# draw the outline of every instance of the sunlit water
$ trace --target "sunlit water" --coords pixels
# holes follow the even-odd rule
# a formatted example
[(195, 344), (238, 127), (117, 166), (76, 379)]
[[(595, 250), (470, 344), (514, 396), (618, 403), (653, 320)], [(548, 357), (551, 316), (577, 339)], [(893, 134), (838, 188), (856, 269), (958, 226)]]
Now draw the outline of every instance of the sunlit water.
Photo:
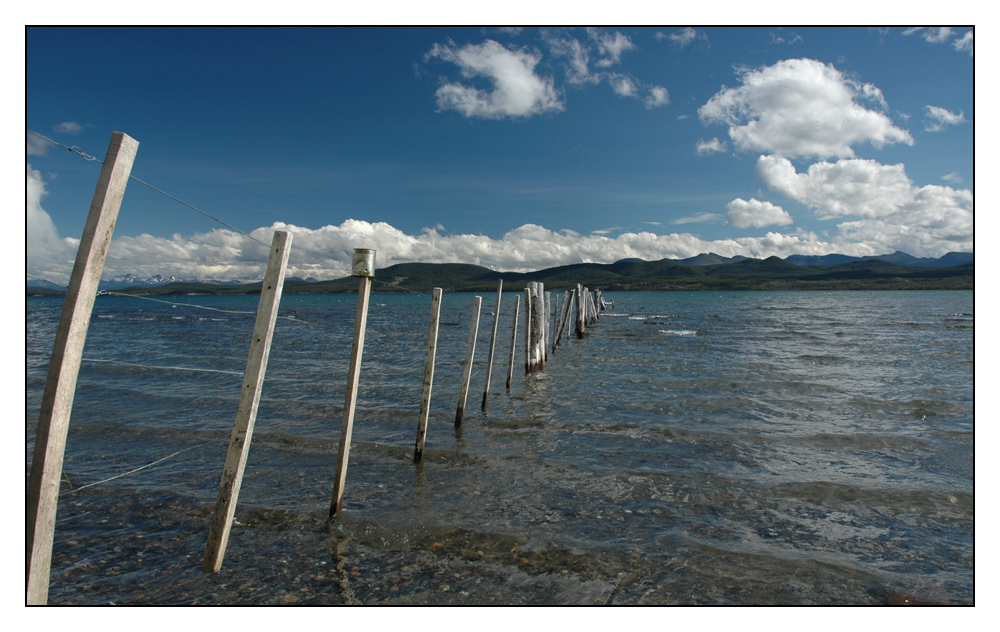
[[(284, 296), (234, 527), (221, 572), (206, 575), (200, 569), (253, 327), (257, 296), (168, 298), (177, 305), (119, 296), (98, 297), (86, 346), (66, 454), (51, 573), (50, 603), (701, 604), (973, 603), (973, 298), (971, 292), (611, 293), (616, 305), (581, 339), (566, 335), (540, 374), (524, 375), (523, 304), (511, 388), (505, 389), (515, 295), (505, 292), (486, 414), (480, 411), (495, 294), (484, 293), (472, 382), (461, 433), (453, 428), (474, 295), (445, 293), (426, 451), (420, 465), (412, 462), (427, 343), (429, 295), (372, 295), (343, 512), (327, 525), (356, 305), (355, 295)], [(30, 467), (41, 396), (61, 298), (27, 298), (26, 470)]]

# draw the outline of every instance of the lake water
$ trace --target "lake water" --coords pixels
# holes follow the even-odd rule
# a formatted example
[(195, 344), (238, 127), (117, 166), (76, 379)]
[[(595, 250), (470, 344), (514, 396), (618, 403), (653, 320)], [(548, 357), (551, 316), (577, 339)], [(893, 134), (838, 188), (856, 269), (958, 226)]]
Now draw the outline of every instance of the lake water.
[[(233, 530), (221, 572), (200, 571), (255, 317), (257, 296), (195, 296), (148, 300), (114, 295), (97, 298), (77, 389), (58, 511), (49, 601), (56, 604), (785, 604), (974, 603), (973, 292), (622, 292), (584, 338), (565, 337), (541, 373), (524, 375), (522, 303), (512, 388), (505, 388), (515, 294), (504, 293), (487, 413), (480, 410), (496, 293), (485, 293), (468, 404), (460, 434), (454, 425), (474, 295), (445, 293), (425, 458), (413, 464), (431, 301), (429, 295), (372, 295), (343, 511), (327, 525), (353, 329), (356, 295), (284, 296)], [(62, 298), (28, 297), (26, 320), (26, 479), (32, 456), (42, 390)]]

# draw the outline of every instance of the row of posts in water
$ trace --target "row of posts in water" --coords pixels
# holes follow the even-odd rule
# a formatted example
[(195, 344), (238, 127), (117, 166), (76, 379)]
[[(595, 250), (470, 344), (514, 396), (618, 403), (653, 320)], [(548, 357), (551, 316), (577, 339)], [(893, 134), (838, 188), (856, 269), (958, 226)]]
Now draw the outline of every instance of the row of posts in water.
[[(554, 353), (571, 314), (576, 313), (574, 329), (577, 337), (583, 337), (588, 325), (597, 321), (600, 310), (607, 307), (599, 289), (593, 293), (578, 284), (576, 288), (563, 294), (560, 309), (552, 310), (552, 292), (546, 292), (541, 282), (529, 282), (524, 291), (525, 313), (525, 372), (530, 374), (544, 369), (550, 350)], [(442, 289), (434, 288), (432, 294), (431, 317), (420, 411), (414, 457), (414, 462), (420, 462), (424, 449), (433, 383)], [(479, 325), (482, 297), (476, 296), (474, 300), (467, 350), (454, 427), (459, 430), (463, 421), (467, 402)], [(491, 383), (495, 349), (501, 311), (503, 281), (499, 280), (490, 342), (486, 366), (486, 373), (481, 408), (485, 413)], [(510, 389), (516, 353), (517, 326), (520, 310), (521, 297), (519, 293), (515, 298), (511, 331), (511, 341), (507, 367), (506, 389)]]
[[(43, 395), (26, 497), (26, 603), (31, 605), (47, 603), (53, 542), (64, 453), (83, 348), (110, 241), (139, 143), (122, 132), (113, 132), (78, 249), (57, 328)], [(220, 491), (201, 569), (209, 573), (220, 570), (232, 525), (252, 436), (292, 241), (290, 232), (274, 231), (234, 426), (220, 483)], [(375, 250), (355, 249), (352, 272), (359, 280), (358, 302), (333, 497), (330, 515), (335, 515), (341, 508), (360, 371), (370, 291), (375, 268)], [(542, 370), (547, 356), (549, 297), (541, 283), (529, 283), (525, 291), (526, 317), (526, 373)], [(588, 325), (596, 321), (599, 307), (606, 307), (598, 290), (596, 298), (579, 284), (572, 294), (567, 291), (554, 329), (553, 352), (566, 326), (571, 303), (576, 305), (575, 333), (582, 337)], [(431, 323), (415, 460), (419, 462), (426, 436), (442, 289), (434, 289)], [(477, 295), (456, 423), (460, 427), (468, 392), (481, 300)], [(486, 385), (482, 405), (485, 411), (500, 311), (501, 281), (498, 290)], [(520, 296), (516, 296), (507, 383), (510, 388)]]
[[(550, 339), (553, 354), (565, 330), (571, 313), (575, 313), (574, 332), (582, 339), (588, 327), (598, 320), (600, 311), (608, 308), (599, 289), (593, 292), (579, 284), (575, 289), (564, 293), (552, 335), (549, 328), (551, 295), (540, 282), (529, 282), (524, 291), (526, 309), (525, 328), (525, 373), (544, 370)], [(232, 523), (255, 418), (260, 383), (252, 384), (247, 377), (241, 399), (220, 486), (219, 496), (202, 566), (203, 571), (212, 572), (220, 570)], [(356, 249), (351, 273), (359, 279), (358, 301), (342, 424), (330, 511), (331, 520), (342, 509), (364, 343), (370, 291), (375, 268), (375, 249)], [(247, 370), (262, 379), (281, 291), (291, 235), (277, 230), (265, 278)], [(442, 294), (442, 288), (434, 288), (432, 292), (430, 325), (414, 459), (415, 464), (421, 461), (426, 440), (435, 365)], [(475, 299), (455, 425), (460, 430), (467, 400), (483, 297), (476, 295)], [(482, 405), (482, 411), (486, 410), (500, 313), (503, 282), (499, 279)], [(521, 295), (515, 296), (506, 386), (510, 388), (513, 371)]]

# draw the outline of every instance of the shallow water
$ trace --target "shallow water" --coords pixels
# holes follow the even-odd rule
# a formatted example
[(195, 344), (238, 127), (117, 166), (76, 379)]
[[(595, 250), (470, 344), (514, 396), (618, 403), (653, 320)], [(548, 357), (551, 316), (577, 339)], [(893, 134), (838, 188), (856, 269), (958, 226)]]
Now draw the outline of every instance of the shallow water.
[[(583, 338), (565, 337), (540, 374), (523, 374), (523, 308), (511, 389), (505, 389), (514, 294), (504, 293), (487, 413), (480, 411), (495, 294), (484, 295), (472, 382), (461, 433), (453, 427), (474, 296), (444, 294), (429, 430), (423, 462), (412, 463), (429, 321), (430, 295), (372, 295), (343, 512), (327, 525), (346, 381), (356, 296), (284, 296), (233, 531), (221, 572), (207, 575), (200, 568), (245, 366), (257, 296), (169, 298), (173, 304), (116, 296), (97, 299), (77, 390), (57, 521), (49, 603), (674, 604), (768, 604), (973, 603), (973, 301), (971, 292), (731, 292), (725, 293), (614, 293), (615, 306)], [(61, 299), (27, 299), (26, 471), (30, 465), (42, 389)]]

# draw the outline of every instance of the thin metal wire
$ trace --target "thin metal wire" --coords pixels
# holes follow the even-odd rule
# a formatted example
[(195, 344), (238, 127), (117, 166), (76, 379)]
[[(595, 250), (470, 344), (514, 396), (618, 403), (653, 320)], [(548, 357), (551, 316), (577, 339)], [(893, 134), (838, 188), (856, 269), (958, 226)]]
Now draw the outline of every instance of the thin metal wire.
[(103, 161), (82, 151), (82, 149), (77, 146), (67, 146), (52, 139), (37, 133), (30, 130), (26, 130), (27, 133), (73, 152), (90, 161), (94, 161), (103, 164)]
[(144, 296), (106, 290), (101, 290), (99, 294), (106, 295), (110, 295), (128, 297), (176, 306), (191, 307), (207, 310), (233, 314), (252, 315), (256, 312), (232, 310), (228, 310), (200, 305), (192, 303), (178, 303), (160, 299), (156, 299)]
[[(98, 295), (110, 295), (127, 297), (161, 303), (173, 306), (187, 307), (191, 307), (224, 313), (247, 315), (255, 315), (257, 312), (234, 310), (228, 310), (210, 307), (193, 303), (179, 303), (132, 294), (107, 290), (101, 290)], [(295, 317), (278, 315), (276, 318), (313, 326), (321, 326)]]
[(102, 484), (134, 473), (153, 466), (184, 452), (210, 444), (207, 442), (180, 450), (172, 454), (151, 463), (121, 474), (99, 481), (66, 491), (60, 497), (75, 493), (84, 489)]
[[(245, 315), (254, 315), (255, 312), (235, 310), (228, 310), (210, 307), (193, 303), (180, 303), (138, 295), (108, 290), (99, 290), (97, 295), (110, 295), (127, 297), (161, 303), (173, 306), (185, 307), (189, 307), (225, 313)], [(279, 315), (277, 318), (307, 325), (318, 327), (322, 326), (296, 317)], [(64, 288), (68, 287), (64, 284), (58, 283), (45, 278), (32, 275), (26, 275), (27, 278), (40, 280)]]
[(134, 176), (130, 176), (130, 179), (134, 180), (191, 209), (237, 232), (263, 246), (268, 249), (270, 246), (247, 233), (209, 214), (188, 203), (181, 200), (139, 179)]
[[(148, 183), (130, 174), (130, 179), (134, 180), (139, 183), (209, 218), (269, 249), (269, 245), (257, 239), (251, 235), (207, 213), (188, 203), (183, 201)], [(85, 159), (102, 163), (104, 162), (84, 152), (78, 147), (65, 145), (45, 136), (27, 129), (27, 133), (78, 154)]]
[(243, 376), (243, 372), (209, 369), (192, 368), (172, 366), (162, 366), (138, 364), (112, 360), (88, 358), (82, 358), (83, 361), (89, 362), (106, 363), (127, 366), (165, 370), (189, 371), (196, 372), (208, 372), (228, 374), (228, 375)]
[(68, 287), (64, 284), (55, 282), (45, 278), (26, 274), (26, 278), (40, 280), (53, 285), (64, 288)]

